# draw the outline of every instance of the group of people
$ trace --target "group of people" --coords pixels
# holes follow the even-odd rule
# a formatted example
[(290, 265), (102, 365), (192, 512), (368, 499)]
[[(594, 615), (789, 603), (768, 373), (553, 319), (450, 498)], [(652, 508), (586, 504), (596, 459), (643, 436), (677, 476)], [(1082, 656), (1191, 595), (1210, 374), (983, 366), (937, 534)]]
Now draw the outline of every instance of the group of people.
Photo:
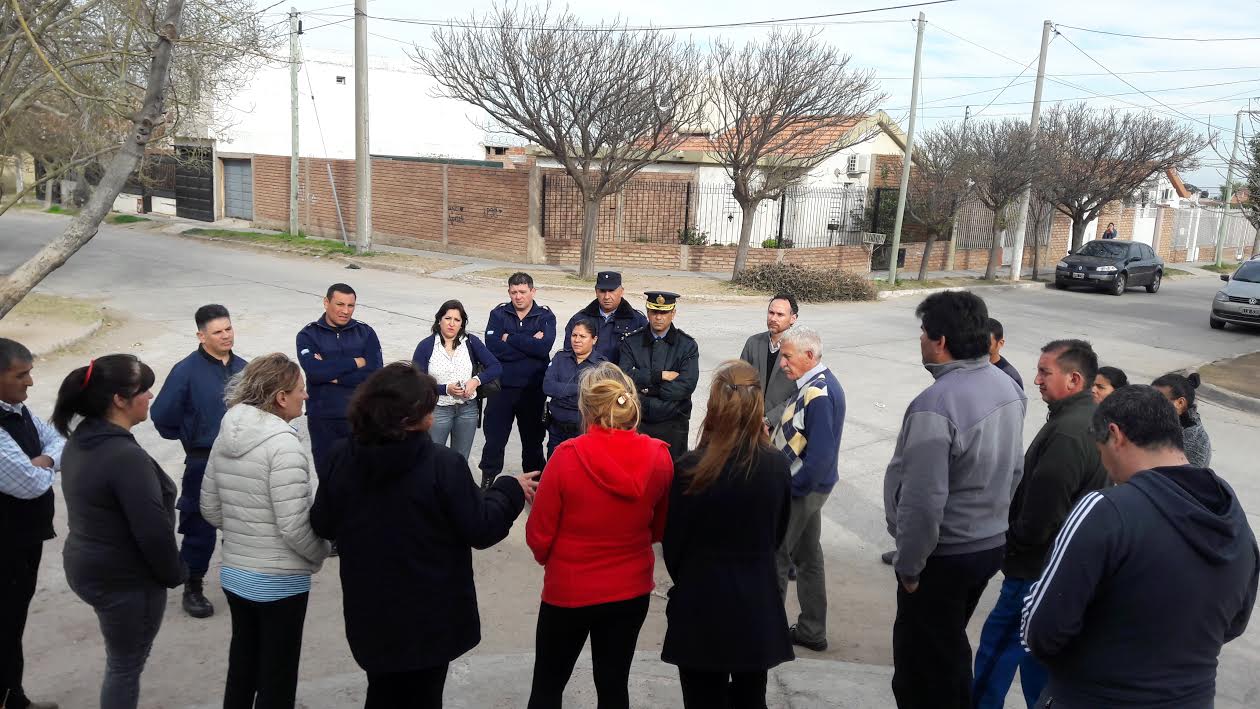
[[(161, 624), (167, 590), (183, 585), (183, 609), (195, 618), (214, 614), (203, 583), (221, 529), (221, 584), (232, 616), (223, 707), (293, 707), (311, 578), (331, 554), (338, 554), (346, 637), (355, 660), (368, 676), (367, 708), (440, 707), (449, 664), (480, 643), (480, 624), (470, 551), (499, 544), (528, 504), (525, 541), (544, 571), (529, 708), (556, 708), (588, 638), (600, 707), (627, 707), (630, 668), (653, 586), (656, 542), (671, 578), (662, 660), (677, 666), (686, 707), (765, 707), (768, 670), (794, 658), (793, 645), (821, 652), (828, 647), (822, 511), (837, 482), (846, 406), (844, 389), (824, 360), (820, 333), (797, 322), (800, 306), (791, 294), (775, 294), (767, 308), (765, 329), (714, 371), (702, 424), (692, 449), (688, 426), (700, 367), (697, 341), (674, 326), (678, 294), (648, 291), (645, 315), (626, 302), (619, 273), (600, 272), (594, 301), (567, 321), (563, 348), (552, 357), (558, 322), (523, 272), (508, 278), (509, 301), (492, 310), (482, 339), (468, 332), (468, 313), (456, 299), (442, 304), (410, 361), (385, 364), (376, 332), (353, 317), (357, 295), (347, 284), (329, 286), (322, 315), (298, 333), (296, 360), (278, 352), (246, 361), (235, 355), (231, 315), (219, 304), (196, 311), (198, 349), (174, 366), (150, 409), (156, 375), (133, 355), (107, 355), (69, 373), (47, 424), (24, 407), (33, 358), (21, 344), (0, 338), (0, 552), (8, 577), (0, 586), (0, 708), (55, 707), (27, 700), (22, 685), (21, 636), (44, 541), (52, 537), (54, 471), (60, 469), (69, 520), (63, 561), (69, 586), (98, 616), (107, 653), (101, 708), (136, 708), (142, 671)], [(1146, 388), (1099, 364), (1089, 342), (1057, 339), (1043, 347), (1035, 382), (1051, 414), (1027, 451), (1021, 442), (1027, 401), (1018, 371), (1000, 355), (1006, 336), (977, 295), (951, 292), (931, 295), (919, 305), (921, 359), (935, 381), (907, 407), (883, 487), (897, 588), (893, 690), (899, 707), (1001, 706), (1017, 669), (1029, 706), (1211, 706), (1219, 647), (1242, 632), (1255, 599), (1260, 552), (1232, 489), (1208, 468), (1210, 447), (1195, 408), (1196, 378), (1167, 375)], [(179, 489), (130, 431), (147, 418), (186, 452)], [(1005, 580), (973, 661), (965, 629), (988, 583), (1000, 568)], [(522, 474), (503, 475), (504, 451), (514, 423), (522, 443)], [(485, 431), (477, 482), (468, 461), (478, 425)], [(783, 601), (794, 580), (801, 613), (790, 625)], [(292, 422), (306, 412), (311, 456)]]

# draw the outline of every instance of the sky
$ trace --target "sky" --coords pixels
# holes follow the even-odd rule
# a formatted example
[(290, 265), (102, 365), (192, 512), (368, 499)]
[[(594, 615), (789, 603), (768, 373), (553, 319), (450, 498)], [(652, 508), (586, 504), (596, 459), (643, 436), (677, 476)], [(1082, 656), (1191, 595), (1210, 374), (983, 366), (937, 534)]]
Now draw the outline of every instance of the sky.
[[(1199, 169), (1183, 172), (1183, 179), (1215, 194), (1225, 178), (1225, 163), (1234, 139), (1235, 112), (1256, 108), (1255, 121), (1244, 118), (1244, 141), (1260, 128), (1260, 0), (1191, 3), (1168, 0), (1059, 0), (1049, 3), (1002, 0), (956, 0), (948, 2), (788, 23), (817, 31), (822, 39), (851, 55), (853, 67), (872, 69), (888, 98), (882, 108), (905, 128), (909, 110), (917, 12), (926, 14), (918, 128), (944, 121), (961, 121), (969, 105), (973, 120), (1030, 115), (1042, 25), (1046, 19), (1056, 24), (1048, 53), (1043, 108), (1058, 101), (1085, 100), (1092, 106), (1138, 111), (1148, 108), (1214, 137), (1214, 145), (1203, 152)], [(788, 19), (909, 4), (909, 0), (811, 0), (771, 3), (743, 0), (638, 0), (634, 2), (575, 0), (567, 5), (580, 18), (594, 25), (619, 18), (634, 26), (668, 27)], [(368, 0), (369, 54), (401, 59), (413, 43), (426, 47), (432, 27), (400, 20), (440, 22), (490, 10), (491, 0), (444, 3), (428, 0)], [(303, 47), (353, 52), (353, 4), (331, 0), (300, 0), (291, 3), (303, 16)], [(765, 36), (770, 26), (699, 28), (674, 32), (703, 45), (719, 35), (737, 43)], [(267, 19), (284, 20), (287, 3), (266, 9)], [(1104, 33), (1115, 33), (1179, 39), (1145, 39)], [(272, 3), (259, 0), (260, 10)]]

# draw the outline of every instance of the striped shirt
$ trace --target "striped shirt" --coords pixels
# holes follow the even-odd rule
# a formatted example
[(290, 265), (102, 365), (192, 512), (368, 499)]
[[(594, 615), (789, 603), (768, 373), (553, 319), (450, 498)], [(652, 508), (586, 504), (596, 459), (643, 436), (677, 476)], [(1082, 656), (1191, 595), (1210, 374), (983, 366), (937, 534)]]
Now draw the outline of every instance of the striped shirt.
[(272, 602), (309, 592), (311, 588), (311, 577), (306, 574), (278, 575), (266, 574), (223, 566), (221, 570), (220, 581), (223, 589), (244, 599), (256, 602)]

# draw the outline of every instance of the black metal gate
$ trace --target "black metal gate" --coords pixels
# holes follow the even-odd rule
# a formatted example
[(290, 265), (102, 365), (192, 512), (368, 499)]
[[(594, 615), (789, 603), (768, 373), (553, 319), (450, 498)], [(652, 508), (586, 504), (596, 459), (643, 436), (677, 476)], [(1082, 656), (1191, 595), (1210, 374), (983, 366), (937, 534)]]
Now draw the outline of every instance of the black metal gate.
[(175, 146), (178, 162), (176, 169), (175, 185), (176, 214), (180, 217), (210, 222), (214, 220), (214, 184), (210, 150), (202, 147), (188, 146)]

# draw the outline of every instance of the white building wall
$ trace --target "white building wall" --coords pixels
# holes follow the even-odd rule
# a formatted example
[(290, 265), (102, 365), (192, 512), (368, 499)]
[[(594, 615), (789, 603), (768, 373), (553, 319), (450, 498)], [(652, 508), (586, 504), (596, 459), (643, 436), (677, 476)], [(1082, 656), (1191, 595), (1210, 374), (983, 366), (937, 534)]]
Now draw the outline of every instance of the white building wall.
[[(831, 157), (810, 173), (804, 183), (810, 187), (833, 187), (854, 186), (869, 187), (874, 155), (898, 155), (902, 152), (895, 142), (884, 131), (879, 130), (871, 137), (861, 143), (851, 146)], [(850, 155), (866, 156), (866, 170), (857, 174), (848, 174), (847, 167)]]

